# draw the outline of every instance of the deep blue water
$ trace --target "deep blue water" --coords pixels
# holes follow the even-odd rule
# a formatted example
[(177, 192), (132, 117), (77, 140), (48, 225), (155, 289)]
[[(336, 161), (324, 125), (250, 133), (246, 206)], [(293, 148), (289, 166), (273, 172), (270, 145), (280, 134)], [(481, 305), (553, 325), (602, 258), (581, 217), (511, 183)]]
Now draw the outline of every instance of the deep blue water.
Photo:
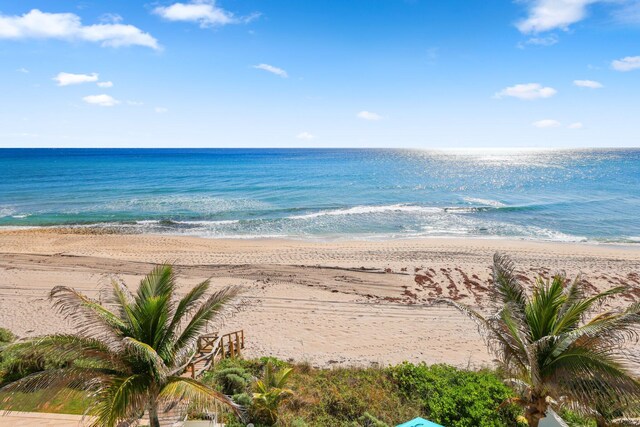
[(640, 150), (617, 150), (432, 152), (406, 150), (260, 149), (0, 149), (0, 226), (43, 226), (67, 224), (82, 225), (95, 224), (141, 232), (185, 234), (213, 237), (384, 238), (431, 236), (478, 236), (573, 241), (640, 242)]

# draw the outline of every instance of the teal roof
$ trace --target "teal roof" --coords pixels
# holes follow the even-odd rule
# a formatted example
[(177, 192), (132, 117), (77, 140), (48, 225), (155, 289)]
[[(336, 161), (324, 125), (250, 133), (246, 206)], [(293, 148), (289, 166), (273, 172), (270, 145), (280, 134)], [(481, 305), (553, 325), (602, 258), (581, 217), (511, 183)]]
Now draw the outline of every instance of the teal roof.
[(395, 427), (445, 427), (440, 425), (419, 417), (404, 423), (397, 426)]

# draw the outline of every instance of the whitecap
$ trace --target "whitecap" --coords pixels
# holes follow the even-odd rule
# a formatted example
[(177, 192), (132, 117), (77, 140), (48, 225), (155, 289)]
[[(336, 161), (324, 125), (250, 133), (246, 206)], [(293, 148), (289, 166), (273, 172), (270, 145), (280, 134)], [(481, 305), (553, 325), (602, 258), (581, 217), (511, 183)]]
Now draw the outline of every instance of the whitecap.
[(463, 200), (470, 203), (477, 204), (483, 206), (488, 206), (498, 208), (508, 206), (501, 202), (496, 200), (479, 198), (469, 197), (463, 197)]
[(413, 205), (399, 204), (392, 205), (384, 205), (380, 206), (370, 205), (357, 206), (350, 208), (336, 209), (323, 211), (300, 215), (290, 216), (289, 219), (310, 219), (325, 216), (359, 215), (392, 212), (406, 212), (429, 213), (438, 213), (443, 211), (443, 208), (433, 207), (425, 207)]

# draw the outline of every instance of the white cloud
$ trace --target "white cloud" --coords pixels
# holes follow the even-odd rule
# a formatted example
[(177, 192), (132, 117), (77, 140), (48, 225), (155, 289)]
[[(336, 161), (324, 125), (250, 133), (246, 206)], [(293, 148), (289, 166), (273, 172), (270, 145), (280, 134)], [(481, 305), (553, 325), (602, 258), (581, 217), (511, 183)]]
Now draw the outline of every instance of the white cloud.
[(79, 16), (72, 13), (48, 13), (35, 9), (20, 16), (0, 15), (0, 39), (48, 39), (71, 40), (81, 40), (99, 43), (103, 46), (118, 47), (136, 45), (159, 49), (158, 41), (149, 34), (132, 25), (128, 25), (117, 23), (106, 23), (91, 25), (83, 25)]
[(77, 74), (62, 72), (61, 71), (58, 75), (52, 78), (55, 82), (56, 81), (58, 86), (65, 86), (85, 83), (90, 82), (94, 82), (98, 81), (99, 76), (97, 73), (85, 74)]
[(551, 119), (543, 119), (545, 120), (540, 120), (532, 123), (533, 126), (539, 128), (553, 128), (561, 126), (561, 124), (559, 121)]
[(23, 67), (16, 70), (18, 72), (25, 73), (25, 74), (30, 72), (29, 70)]
[(82, 98), (86, 103), (105, 107), (109, 107), (114, 106), (120, 103), (120, 102), (111, 96), (106, 94), (102, 94), (98, 95), (94, 95), (86, 96)]
[(123, 17), (121, 15), (114, 13), (106, 13), (102, 15), (101, 15), (99, 19), (101, 23), (114, 24), (115, 24), (119, 23), (123, 21)]
[(297, 135), (296, 134), (296, 138), (304, 140), (311, 140), (315, 138), (316, 136), (308, 132), (302, 132)]
[(357, 112), (357, 117), (361, 119), (373, 121), (377, 121), (383, 119), (383, 117), (379, 114), (367, 111), (362, 111), (358, 113)]
[(126, 103), (127, 105), (134, 106), (140, 106), (144, 105), (144, 103), (139, 101), (129, 100), (127, 100)]
[(105, 81), (103, 82), (98, 82), (97, 85), (98, 86), (102, 88), (109, 88), (113, 87), (113, 82), (109, 81)]
[(624, 72), (633, 70), (640, 69), (640, 56), (636, 56), (632, 57), (631, 56), (620, 59), (612, 61), (611, 65), (613, 69)]
[(235, 17), (233, 13), (227, 11), (217, 6), (214, 0), (200, 0), (187, 3), (175, 3), (169, 6), (155, 8), (153, 12), (158, 15), (167, 20), (172, 21), (197, 22), (202, 28), (232, 24), (249, 22), (257, 18), (260, 14), (254, 14), (244, 17)]
[(522, 33), (537, 33), (557, 29), (567, 30), (570, 25), (580, 21), (587, 16), (587, 7), (592, 4), (603, 0), (529, 0), (528, 16), (523, 20), (517, 23), (516, 26)]
[(262, 63), (264, 64), (254, 65), (253, 68), (263, 70), (277, 75), (281, 77), (286, 78), (288, 77), (288, 73), (284, 70), (280, 68), (267, 64)]
[(584, 126), (582, 122), (576, 122), (569, 124), (567, 127), (570, 129), (580, 129)]
[(525, 41), (518, 44), (517, 47), (523, 49), (526, 45), (543, 46), (551, 46), (556, 44), (560, 41), (556, 34), (552, 34), (542, 37), (538, 36), (534, 37), (531, 37)]
[(588, 10), (590, 6), (600, 3), (612, 9), (611, 14), (612, 22), (622, 24), (640, 24), (640, 0), (515, 0), (516, 3), (523, 3), (527, 5), (527, 17), (516, 23), (516, 27), (523, 33), (539, 33), (557, 29), (568, 30), (570, 26), (588, 17)]
[(155, 106), (154, 111), (159, 114), (166, 113), (169, 111), (168, 108), (162, 107), (156, 107)]
[(538, 83), (528, 83), (526, 84), (518, 84), (504, 89), (494, 95), (495, 98), (502, 98), (507, 96), (527, 100), (532, 100), (542, 98), (548, 98), (554, 96), (557, 92), (554, 88), (548, 87), (544, 87)]
[(574, 80), (573, 82), (575, 86), (596, 89), (601, 88), (604, 86), (599, 82), (591, 80)]
[(640, 24), (640, 0), (627, 0), (625, 4), (616, 11), (612, 13), (614, 20), (618, 23), (625, 25), (629, 24), (634, 25)]

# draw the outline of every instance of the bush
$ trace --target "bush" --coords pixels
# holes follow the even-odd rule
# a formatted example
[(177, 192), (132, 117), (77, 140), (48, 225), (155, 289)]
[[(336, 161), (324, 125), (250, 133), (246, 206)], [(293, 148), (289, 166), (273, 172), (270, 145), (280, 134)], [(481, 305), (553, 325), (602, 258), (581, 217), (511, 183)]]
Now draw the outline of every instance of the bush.
[(230, 395), (234, 395), (246, 392), (252, 380), (252, 376), (242, 368), (238, 367), (231, 367), (215, 372), (213, 375), (213, 379), (223, 393)]
[(11, 331), (5, 328), (0, 328), (0, 346), (11, 343), (15, 341), (16, 337)]
[(507, 399), (512, 396), (512, 392), (494, 373), (487, 371), (476, 372), (461, 370), (445, 365), (436, 365), (428, 366), (424, 364), (414, 365), (406, 362), (400, 365), (387, 369), (391, 376), (407, 399), (419, 399), (425, 414), (433, 421), (449, 427), (466, 427), (470, 426), (487, 427), (512, 426), (517, 424), (515, 420), (518, 414), (518, 408), (512, 405), (499, 409), (500, 405)]

